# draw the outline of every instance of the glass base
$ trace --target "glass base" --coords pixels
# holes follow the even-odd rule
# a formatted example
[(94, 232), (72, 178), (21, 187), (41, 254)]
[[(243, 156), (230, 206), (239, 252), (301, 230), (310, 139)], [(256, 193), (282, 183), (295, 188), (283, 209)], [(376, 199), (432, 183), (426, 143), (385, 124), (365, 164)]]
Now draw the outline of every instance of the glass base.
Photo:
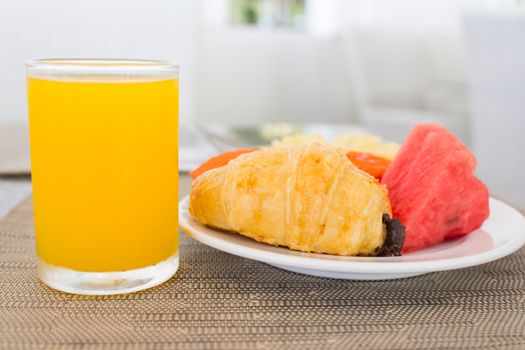
[(142, 290), (156, 286), (168, 280), (177, 272), (179, 265), (178, 251), (175, 255), (155, 265), (143, 268), (121, 272), (81, 272), (61, 267), (50, 265), (39, 259), (37, 263), (37, 269), (40, 280), (50, 287), (68, 293), (87, 295), (109, 295), (129, 293)]

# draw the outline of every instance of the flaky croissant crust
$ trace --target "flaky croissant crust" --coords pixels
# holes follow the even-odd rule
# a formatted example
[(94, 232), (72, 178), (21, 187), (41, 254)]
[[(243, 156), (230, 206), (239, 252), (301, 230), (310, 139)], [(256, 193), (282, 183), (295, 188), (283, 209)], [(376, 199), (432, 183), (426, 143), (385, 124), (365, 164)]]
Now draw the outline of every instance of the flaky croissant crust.
[(268, 244), (284, 246), (300, 251), (352, 256), (357, 255), (376, 255), (385, 240), (385, 230), (382, 221), (383, 214), (392, 214), (386, 188), (369, 175), (356, 167), (337, 149), (316, 144), (280, 149), (266, 149), (242, 155), (222, 167), (208, 171), (200, 176), (193, 182), (190, 195), (190, 211), (197, 220), (209, 226), (238, 233)]

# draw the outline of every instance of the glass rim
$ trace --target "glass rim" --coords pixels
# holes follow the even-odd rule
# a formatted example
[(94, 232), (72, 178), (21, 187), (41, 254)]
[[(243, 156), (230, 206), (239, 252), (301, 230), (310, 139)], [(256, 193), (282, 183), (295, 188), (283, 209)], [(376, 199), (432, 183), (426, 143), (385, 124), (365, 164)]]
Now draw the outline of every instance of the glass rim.
[(141, 59), (113, 58), (44, 58), (42, 59), (32, 59), (25, 62), (26, 67), (30, 68), (45, 67), (88, 67), (91, 69), (97, 68), (102, 69), (112, 69), (121, 67), (130, 68), (134, 67), (144, 69), (144, 68), (161, 69), (179, 69), (179, 64), (165, 60)]
[(165, 60), (141, 59), (95, 58), (44, 58), (42, 59), (32, 59), (25, 62), (26, 70), (28, 76), (37, 77), (90, 77), (157, 77), (178, 77), (179, 69), (179, 64)]

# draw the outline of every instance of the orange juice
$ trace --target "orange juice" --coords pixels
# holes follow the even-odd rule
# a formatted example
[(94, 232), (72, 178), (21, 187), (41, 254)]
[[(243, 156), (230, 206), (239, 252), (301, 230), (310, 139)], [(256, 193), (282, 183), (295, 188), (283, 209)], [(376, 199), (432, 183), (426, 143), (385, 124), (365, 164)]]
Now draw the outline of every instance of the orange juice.
[(77, 271), (96, 272), (126, 271), (155, 265), (175, 255), (178, 248), (178, 219), (177, 215), (178, 181), (177, 137), (178, 121), (178, 79), (149, 78), (112, 80), (106, 77), (84, 77), (78, 80), (66, 77), (28, 77), (27, 81), (30, 122), (31, 157), (37, 255), (44, 263)]

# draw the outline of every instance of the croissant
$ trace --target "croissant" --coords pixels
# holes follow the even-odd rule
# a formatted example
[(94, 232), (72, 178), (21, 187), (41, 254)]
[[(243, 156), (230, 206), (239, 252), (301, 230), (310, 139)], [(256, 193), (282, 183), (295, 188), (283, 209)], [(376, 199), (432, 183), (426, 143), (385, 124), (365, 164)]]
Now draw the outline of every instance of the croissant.
[(206, 172), (193, 181), (190, 196), (190, 213), (200, 222), (211, 227), (238, 233), (264, 243), (287, 247), (300, 251), (350, 256), (361, 255), (377, 255), (383, 246), (387, 234), (384, 219), (392, 215), (386, 188), (369, 175), (356, 167), (337, 149), (317, 144), (311, 144), (299, 147), (264, 149), (242, 155), (223, 166)]

